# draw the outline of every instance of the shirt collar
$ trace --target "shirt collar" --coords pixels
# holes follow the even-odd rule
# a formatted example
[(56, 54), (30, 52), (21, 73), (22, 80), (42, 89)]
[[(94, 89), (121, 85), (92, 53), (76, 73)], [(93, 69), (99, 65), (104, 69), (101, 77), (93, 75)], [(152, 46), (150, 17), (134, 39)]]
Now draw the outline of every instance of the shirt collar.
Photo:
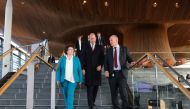
[[(68, 56), (66, 54), (66, 59), (68, 59)], [(73, 55), (71, 58), (72, 61), (73, 57)]]
[(117, 48), (121, 47), (118, 45), (120, 44), (116, 45), (117, 46), (113, 47), (114, 49), (116, 47)]
[[(93, 45), (94, 46), (97, 44), (95, 43)], [(91, 47), (92, 45), (92, 43), (90, 43)]]

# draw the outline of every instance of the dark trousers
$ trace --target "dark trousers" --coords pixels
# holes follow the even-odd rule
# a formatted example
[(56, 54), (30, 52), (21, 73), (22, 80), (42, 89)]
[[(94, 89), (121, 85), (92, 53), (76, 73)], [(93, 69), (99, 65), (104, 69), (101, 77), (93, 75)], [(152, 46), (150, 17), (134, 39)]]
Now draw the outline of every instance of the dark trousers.
[(91, 85), (93, 86), (87, 85), (87, 95), (88, 101), (88, 105), (93, 107), (95, 102), (98, 90), (99, 86), (97, 85)]
[(115, 109), (120, 109), (118, 101), (118, 93), (119, 91), (122, 102), (122, 109), (129, 109), (128, 101), (127, 86), (127, 82), (125, 77), (122, 73), (121, 71), (119, 72), (114, 72), (114, 76), (110, 77), (109, 78), (109, 82), (111, 93), (112, 100), (112, 104), (114, 108)]

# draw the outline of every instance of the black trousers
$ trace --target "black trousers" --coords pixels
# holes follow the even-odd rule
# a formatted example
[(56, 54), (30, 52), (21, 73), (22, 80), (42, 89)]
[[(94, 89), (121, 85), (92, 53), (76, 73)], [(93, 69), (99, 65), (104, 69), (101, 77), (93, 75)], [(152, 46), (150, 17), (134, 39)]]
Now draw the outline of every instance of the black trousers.
[(119, 72), (114, 72), (114, 76), (109, 77), (109, 83), (111, 92), (112, 104), (114, 109), (120, 109), (119, 103), (118, 100), (118, 93), (119, 91), (120, 95), (122, 102), (122, 109), (131, 109), (127, 106), (129, 106), (128, 101), (127, 86), (127, 81), (125, 77), (122, 73), (121, 71)]
[(100, 85), (91, 85), (93, 86), (87, 85), (87, 91), (88, 105), (90, 106), (94, 106), (94, 105), (96, 98), (99, 86)]

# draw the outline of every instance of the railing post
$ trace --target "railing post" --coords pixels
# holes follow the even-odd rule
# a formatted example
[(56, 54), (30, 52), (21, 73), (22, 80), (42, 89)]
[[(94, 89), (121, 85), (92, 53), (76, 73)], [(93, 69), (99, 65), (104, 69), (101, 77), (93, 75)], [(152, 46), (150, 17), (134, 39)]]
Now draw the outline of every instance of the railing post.
[(134, 85), (134, 80), (133, 71), (131, 69), (131, 73), (132, 85), (132, 89), (133, 99), (134, 97), (133, 102), (133, 106), (135, 103), (134, 104), (135, 97), (135, 91), (134, 87), (135, 83)]
[(35, 62), (32, 62), (29, 66), (27, 70), (27, 100), (26, 109), (33, 109), (33, 108), (34, 102), (33, 104), (34, 100), (33, 102), (34, 90), (34, 68)]
[(164, 100), (162, 98), (160, 101), (160, 109), (166, 109), (166, 104)]
[[(156, 85), (156, 96), (157, 94), (156, 98), (157, 96), (156, 102), (157, 100), (157, 109), (159, 109), (159, 101), (158, 103), (159, 99), (158, 101), (159, 97), (158, 86), (158, 68), (156, 64), (154, 64), (155, 69), (155, 73)], [(155, 58), (158, 58), (156, 56), (155, 54)]]
[(56, 85), (56, 81), (55, 77), (56, 73), (54, 69), (51, 73), (51, 109), (55, 109), (55, 98), (56, 90), (56, 86), (55, 83)]

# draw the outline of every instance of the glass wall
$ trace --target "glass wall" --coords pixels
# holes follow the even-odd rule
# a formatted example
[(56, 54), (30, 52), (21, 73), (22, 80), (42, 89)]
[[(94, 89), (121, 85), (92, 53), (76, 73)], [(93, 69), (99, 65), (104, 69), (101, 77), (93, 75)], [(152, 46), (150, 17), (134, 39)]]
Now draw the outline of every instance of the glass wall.
[(16, 72), (23, 64), (24, 66), (24, 64), (26, 60), (26, 55), (22, 53), (17, 50), (14, 50), (11, 56), (11, 71)]

